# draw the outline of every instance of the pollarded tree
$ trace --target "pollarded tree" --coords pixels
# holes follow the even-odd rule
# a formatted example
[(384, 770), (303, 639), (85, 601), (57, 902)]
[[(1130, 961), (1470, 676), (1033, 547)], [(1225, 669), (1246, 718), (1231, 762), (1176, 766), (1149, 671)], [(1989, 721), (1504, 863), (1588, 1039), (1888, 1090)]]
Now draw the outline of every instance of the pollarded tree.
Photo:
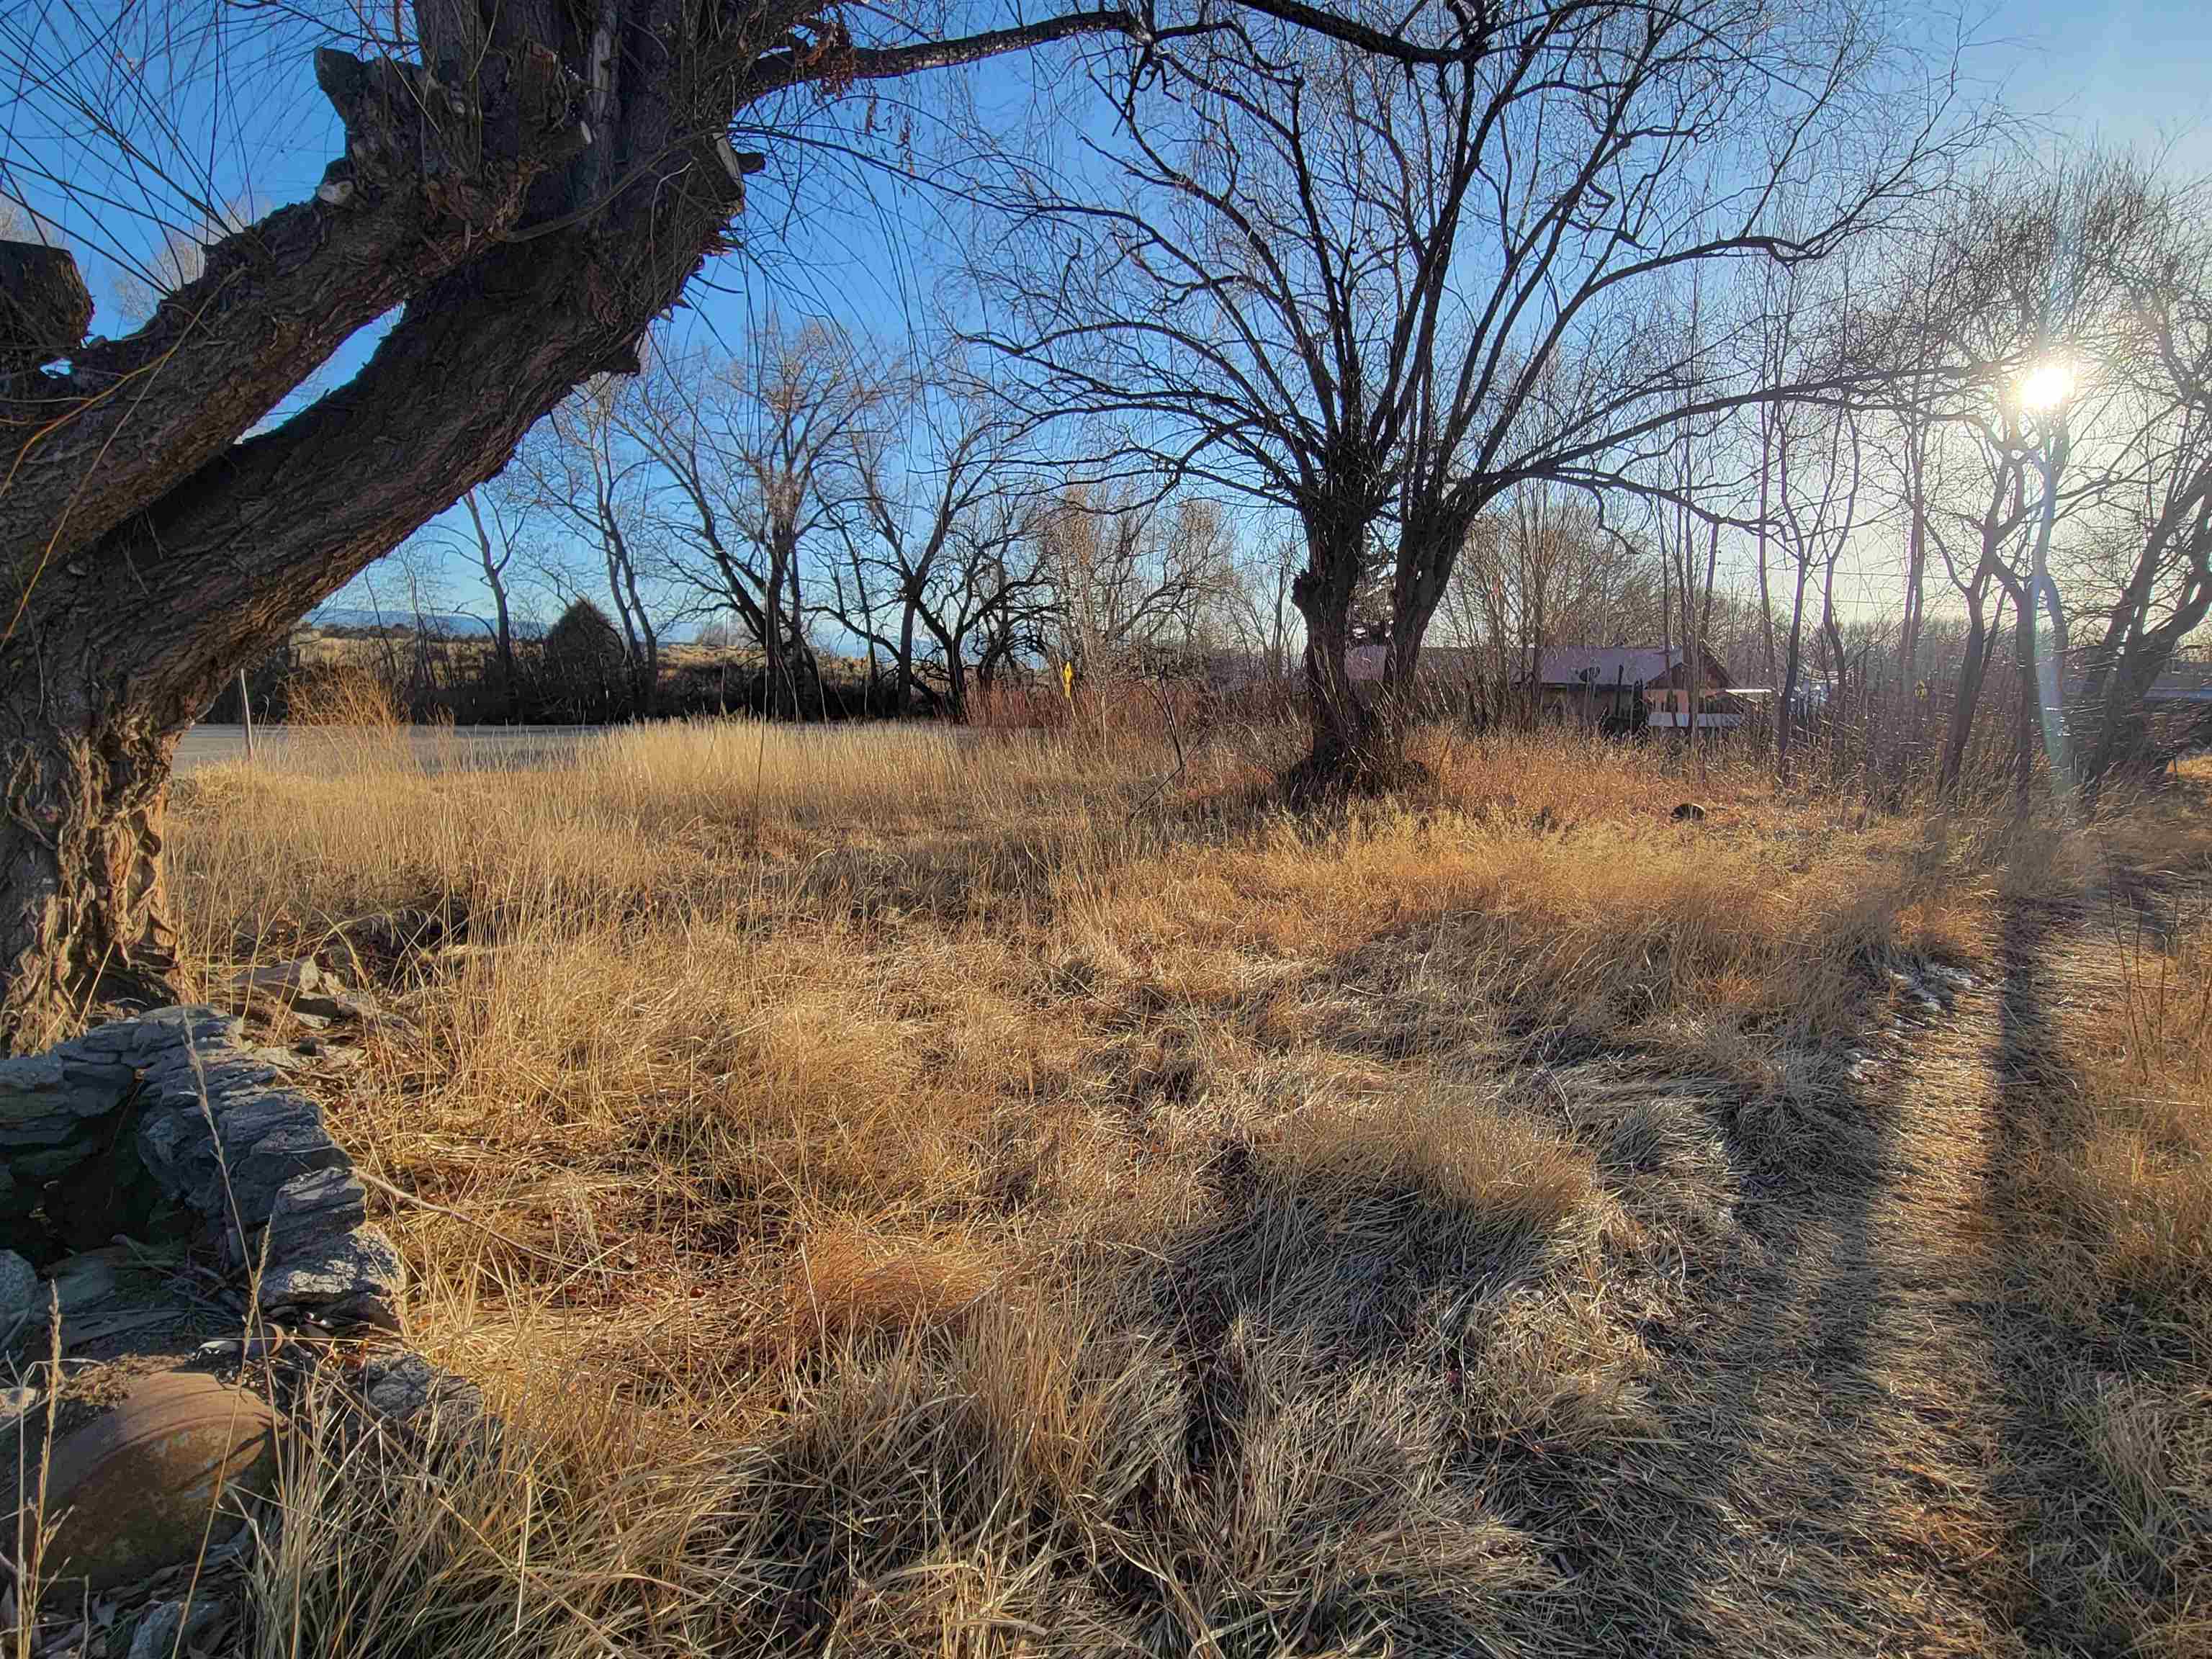
[[(315, 52), (315, 81), (343, 123), (345, 145), (313, 192), (212, 242), (197, 274), (124, 338), (86, 341), (91, 300), (70, 257), (53, 248), (8, 244), (0, 334), (0, 606), (8, 617), (1, 667), (0, 1048), (40, 1042), (110, 995), (163, 995), (172, 957), (160, 861), (167, 778), (175, 741), (224, 683), (321, 599), (501, 467), (529, 426), (593, 374), (636, 368), (638, 341), (729, 236), (748, 174), (766, 159), (733, 148), (733, 131), (775, 131), (782, 103), (1082, 35), (1119, 40), (1157, 64), (1246, 15), (1277, 16), (1415, 65), (1449, 61), (1468, 40), (1406, 41), (1362, 8), (1261, 0), (1225, 6), (1103, 5), (1028, 21), (989, 5), (853, 9), (808, 0), (398, 0), (353, 13), (352, 28), (389, 14), (393, 34)], [(90, 39), (89, 8), (9, 12), (0, 46), (14, 104), (9, 167), (49, 193), (111, 180), (90, 228), (113, 245), (119, 204), (173, 185), (172, 219), (213, 221), (220, 191), (191, 158), (230, 151), (231, 133), (184, 135), (185, 119), (235, 119), (236, 95), (156, 82), (179, 64), (289, 39), (276, 20), (200, 33), (195, 51), (180, 50), (194, 19), (161, 3), (117, 9), (110, 39)], [(356, 331), (396, 310), (397, 320), (347, 384), (272, 424), (268, 419)], [(288, 84), (264, 66), (258, 88)]]

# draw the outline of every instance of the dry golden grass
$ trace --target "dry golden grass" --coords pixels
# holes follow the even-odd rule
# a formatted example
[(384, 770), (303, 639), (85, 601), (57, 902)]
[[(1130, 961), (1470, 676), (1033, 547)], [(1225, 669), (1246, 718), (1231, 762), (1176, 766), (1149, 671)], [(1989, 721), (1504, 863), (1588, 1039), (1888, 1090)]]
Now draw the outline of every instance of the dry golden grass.
[[(2203, 811), (2149, 802), (2090, 830), (1778, 799), (1755, 771), (1722, 767), (1694, 787), (1655, 752), (1559, 738), (1424, 738), (1429, 793), (1314, 821), (1267, 805), (1284, 733), (1218, 733), (1187, 755), (1065, 738), (736, 723), (613, 732), (547, 770), (435, 775), (404, 745), (194, 775), (179, 786), (173, 884), (204, 968), (309, 951), (372, 977), (404, 1012), (331, 1102), (343, 1139), (380, 1177), (441, 1207), (393, 1204), (417, 1343), (489, 1387), (515, 1431), (442, 1478), (306, 1459), (281, 1548), (261, 1568), (264, 1653), (1795, 1653), (2098, 1647), (2203, 1652), (2208, 1634), (2180, 1572), (2205, 1564), (2208, 1164)], [(1890, 972), (1935, 960), (2008, 986), (1960, 997), (1948, 1072), (1905, 1054), (1867, 1082), (1853, 1055), (1902, 1003)], [(2048, 975), (2039, 1030), (2022, 1029), (2028, 969)], [(2114, 935), (2112, 915), (2175, 919)]]

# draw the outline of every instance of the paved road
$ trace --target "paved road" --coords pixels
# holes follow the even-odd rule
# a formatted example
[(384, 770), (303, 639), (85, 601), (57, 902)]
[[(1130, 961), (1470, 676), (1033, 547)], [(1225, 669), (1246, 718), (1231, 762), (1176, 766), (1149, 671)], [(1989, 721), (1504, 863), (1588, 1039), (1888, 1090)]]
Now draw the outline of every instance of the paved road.
[[(449, 728), (414, 727), (408, 733), (426, 769), (513, 768), (545, 763), (570, 755), (584, 737), (598, 728), (581, 726), (484, 726)], [(246, 757), (244, 727), (233, 725), (200, 725), (189, 731), (179, 744), (175, 766), (181, 771)], [(289, 738), (285, 728), (263, 726), (255, 730), (256, 748), (264, 753), (280, 752)], [(327, 730), (317, 732), (319, 738), (339, 735)]]

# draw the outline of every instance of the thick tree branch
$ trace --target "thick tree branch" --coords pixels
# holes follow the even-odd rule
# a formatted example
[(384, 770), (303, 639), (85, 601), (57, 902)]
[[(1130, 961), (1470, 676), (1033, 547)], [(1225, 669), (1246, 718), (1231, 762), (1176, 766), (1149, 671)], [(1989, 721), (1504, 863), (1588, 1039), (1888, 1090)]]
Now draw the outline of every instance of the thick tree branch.
[[(166, 297), (145, 325), (123, 340), (94, 342), (72, 353), (67, 373), (0, 375), (0, 433), (5, 433), (4, 486), (0, 486), (0, 544), (29, 553), (33, 570), (69, 559), (221, 454), (360, 328), (478, 253), (484, 240), (520, 217), (532, 184), (571, 150), (566, 88), (551, 55), (536, 48), (495, 65), (497, 100), (430, 85), (412, 65), (362, 63), (340, 52), (318, 53), (317, 76), (347, 125), (348, 155), (332, 165), (315, 200), (283, 207), (210, 246), (200, 274)], [(442, 155), (434, 167), (424, 158), (434, 149), (458, 149), (454, 125), (497, 117), (512, 103), (518, 118), (509, 154), (480, 149), (468, 166)]]
[[(760, 58), (744, 85), (745, 101), (803, 82), (884, 79), (967, 64), (1067, 40), (1097, 35), (1119, 35), (1139, 46), (1154, 46), (1226, 27), (1218, 21), (1159, 27), (1150, 19), (1150, 7), (1109, 5), (951, 39), (893, 47), (858, 47), (837, 37), (793, 41)], [(1486, 36), (1463, 22), (1456, 40), (1449, 44), (1426, 45), (1359, 21), (1338, 9), (1304, 3), (1302, 0), (1238, 0), (1237, 9), (1266, 16), (1368, 53), (1409, 66), (1439, 66), (1466, 63), (1486, 49)]]

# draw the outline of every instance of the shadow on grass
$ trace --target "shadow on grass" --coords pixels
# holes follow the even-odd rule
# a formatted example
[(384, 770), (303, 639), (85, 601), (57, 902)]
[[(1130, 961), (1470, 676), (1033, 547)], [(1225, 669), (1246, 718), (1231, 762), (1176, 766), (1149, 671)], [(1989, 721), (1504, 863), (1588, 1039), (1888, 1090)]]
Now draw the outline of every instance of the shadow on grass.
[[(2111, 1425), (2110, 1413), (2140, 1387), (2156, 1392), (2193, 1362), (2177, 1354), (2151, 1310), (2102, 1285), (2094, 1262), (2107, 1242), (2095, 1212), (2066, 1191), (2093, 1097), (2070, 1056), (2057, 1013), (2066, 995), (2056, 963), (2069, 947), (2122, 950), (2072, 907), (2014, 895), (2003, 900), (2000, 949), (2005, 974), (1997, 1049), (1996, 1131), (1986, 1177), (2005, 1270), (2001, 1292), (1982, 1310), (2004, 1394), (1998, 1490), (2016, 1530), (2014, 1553), (2037, 1565), (2018, 1577), (2008, 1615), (2024, 1638), (2057, 1652), (2116, 1656), (2145, 1651), (2148, 1621), (2185, 1618), (2191, 1592), (2165, 1541), (2130, 1517), (2135, 1497), (2118, 1488), (2091, 1440)], [(2164, 947), (2171, 939), (2145, 912), (2152, 890), (2124, 868), (2109, 885), (2124, 933)]]

